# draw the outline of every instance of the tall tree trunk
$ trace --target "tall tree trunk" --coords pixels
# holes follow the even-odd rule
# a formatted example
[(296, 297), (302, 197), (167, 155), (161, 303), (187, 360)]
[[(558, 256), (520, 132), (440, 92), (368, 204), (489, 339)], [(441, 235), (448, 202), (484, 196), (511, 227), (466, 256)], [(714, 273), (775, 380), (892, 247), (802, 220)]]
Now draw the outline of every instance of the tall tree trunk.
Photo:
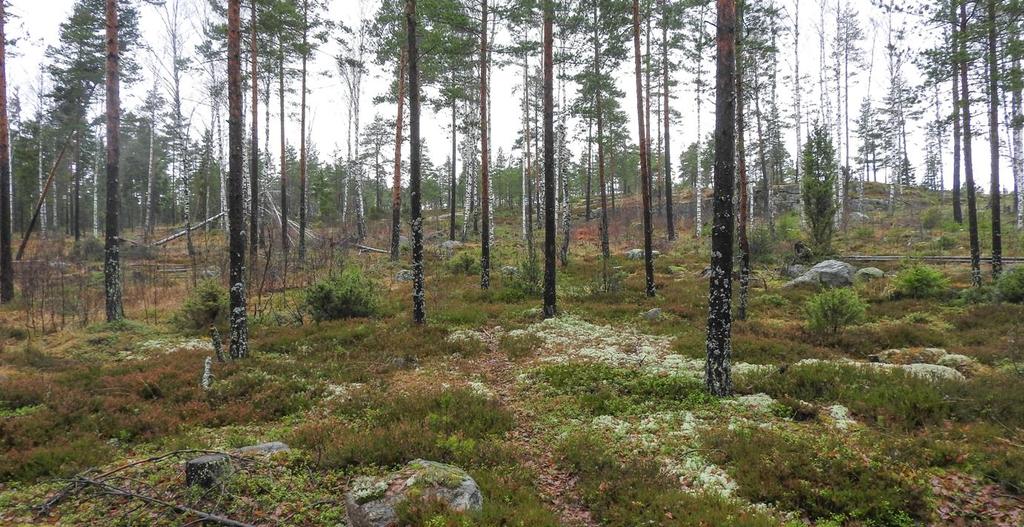
[[(250, 177), (249, 240), (249, 254), (251, 267), (256, 260), (259, 235), (260, 201), (260, 161), (258, 115), (259, 104), (258, 81), (258, 43), (257, 38), (258, 2), (251, 2), (249, 46), (250, 54), (251, 111), (250, 138)], [(230, 211), (229, 214), (229, 239), (233, 232), (230, 226)], [(229, 156), (231, 156), (231, 148), (229, 136)], [(229, 203), (229, 209), (233, 206)]]
[[(1012, 115), (1011, 119), (1012, 127), (1013, 158), (1012, 162), (1014, 182), (1014, 204), (1016, 215), (1016, 224), (1018, 229), (1024, 229), (1024, 196), (1022, 192), (1024, 185), (1024, 135), (1021, 130), (1024, 125), (1022, 113), (1022, 89), (1018, 83), (1013, 89), (1012, 96)], [(1017, 75), (1021, 74), (1021, 65), (1019, 59), (1014, 59), (1013, 68)]]
[(455, 241), (456, 231), (456, 168), (457, 146), (457, 106), (456, 99), (453, 98), (451, 108), (452, 115), (451, 130), (451, 158), (450, 169), (449, 192), (449, 240)]
[(732, 392), (731, 369), (731, 302), (733, 263), (733, 200), (735, 164), (735, 126), (736, 122), (735, 57), (736, 0), (717, 0), (717, 50), (714, 191), (714, 223), (712, 241), (706, 352), (707, 356), (705, 372), (707, 389), (715, 396), (728, 396)]
[[(246, 302), (245, 264), (246, 242), (246, 225), (244, 216), (243, 173), (243, 144), (240, 20), (240, 0), (228, 0), (228, 37), (227, 60), (229, 120), (228, 126), (229, 144), (228, 203), (229, 242), (229, 288), (230, 310), (229, 314), (230, 330), (229, 356), (236, 359), (246, 357), (248, 353), (248, 336)], [(257, 203), (253, 202), (252, 207), (256, 207)], [(254, 133), (253, 142), (257, 140)], [(254, 98), (254, 114), (256, 102)], [(253, 127), (257, 126), (254, 119)], [(255, 76), (251, 81), (256, 82)]]
[[(800, 0), (796, 0), (794, 12), (794, 85), (795, 123), (796, 149), (798, 158), (802, 150), (802, 89), (800, 71), (800, 52), (801, 48), (800, 33)], [(800, 167), (801, 163), (798, 161), (794, 163), (795, 177), (795, 183), (798, 190), (802, 188), (801, 181)], [(797, 200), (797, 207), (799, 211), (802, 222), (805, 222), (805, 215), (802, 200)]]
[(736, 102), (736, 151), (739, 196), (738, 211), (738, 234), (741, 265), (740, 270), (740, 288), (739, 303), (736, 316), (737, 320), (745, 320), (747, 315), (750, 274), (750, 251), (748, 235), (750, 198), (746, 159), (745, 129), (746, 123), (744, 77), (745, 66), (743, 52), (745, 41), (744, 30), (745, 0), (738, 0), (737, 7), (735, 50), (736, 69), (735, 78)]
[(661, 0), (662, 50), (662, 74), (664, 145), (664, 158), (662, 162), (664, 169), (666, 227), (668, 240), (672, 241), (676, 239), (673, 205), (673, 191), (670, 126), (671, 121), (669, 64), (668, 43), (668, 17), (666, 0)]
[(490, 284), (490, 195), (488, 124), (488, 113), (487, 109), (488, 93), (487, 75), (488, 69), (488, 35), (487, 31), (488, 23), (488, 4), (490, 0), (481, 0), (482, 13), (480, 51), (480, 115), (481, 125), (480, 129), (481, 137), (481, 204), (482, 212), (481, 249), (481, 288), (487, 290)]
[(286, 120), (285, 105), (284, 55), (285, 51), (279, 36), (278, 77), (279, 112), (280, 176), (280, 198), (281, 208), (280, 212), (282, 244), (285, 270), (285, 280), (287, 281), (288, 256), (290, 245), (288, 234), (288, 204), (287, 193), (288, 185), (285, 124)]
[(303, 0), (302, 6), (303, 12), (303, 52), (301, 62), (300, 131), (299, 174), (299, 245), (298, 250), (300, 262), (304, 262), (306, 253), (307, 207), (307, 159), (306, 136), (306, 117), (307, 107), (306, 100), (307, 96), (306, 89), (307, 80), (308, 44), (308, 0)]
[(400, 256), (401, 191), (401, 163), (403, 128), (405, 96), (406, 68), (408, 57), (407, 49), (403, 45), (399, 62), (396, 123), (395, 132), (395, 146), (393, 179), (392, 183), (391, 238), (390, 257), (391, 261), (397, 261)]
[(7, 303), (14, 299), (14, 275), (11, 248), (12, 236), (11, 213), (11, 194), (10, 190), (11, 176), (10, 140), (7, 101), (6, 63), (6, 10), (4, 2), (0, 0), (0, 303)]
[[(966, 45), (961, 38), (960, 47), (960, 55), (965, 58), (959, 61), (962, 103), (963, 147), (965, 182), (967, 187), (968, 215), (972, 272), (971, 277), (973, 287), (981, 287), (980, 251), (975, 185), (973, 174), (972, 141), (969, 78), (969, 62), (966, 58)], [(967, 35), (968, 21), (966, 2), (961, 2), (960, 7), (960, 35)]]
[(544, 215), (545, 221), (543, 314), (546, 319), (556, 316), (556, 266), (555, 169), (555, 145), (553, 117), (554, 108), (553, 87), (554, 82), (553, 63), (553, 8), (550, 1), (546, 1), (543, 8), (543, 121), (545, 202)]
[(592, 215), (592, 183), (593, 161), (593, 116), (588, 116), (587, 145), (587, 162), (585, 186), (585, 221), (590, 222)]
[(104, 273), (106, 318), (109, 323), (122, 319), (124, 315), (120, 266), (119, 243), (119, 218), (120, 206), (119, 169), (120, 95), (119, 66), (120, 52), (119, 48), (117, 0), (105, 0), (106, 40), (106, 169), (107, 181)]
[(73, 162), (74, 166), (73, 180), (72, 229), (73, 236), (76, 243), (80, 240), (81, 234), (81, 182), (84, 170), (83, 171), (81, 156), (82, 152), (81, 139), (81, 131), (75, 130), (75, 150)]
[(149, 238), (153, 234), (157, 201), (155, 194), (156, 186), (155, 153), (155, 114), (151, 112), (149, 118), (149, 130), (147, 173), (147, 187), (146, 200), (147, 204), (145, 212), (145, 222), (143, 232), (143, 242), (148, 244)]
[(425, 307), (424, 290), (421, 200), (420, 183), (421, 178), (420, 137), (420, 114), (419, 61), (416, 28), (416, 0), (406, 0), (405, 14), (406, 18), (408, 61), (408, 80), (410, 115), (410, 195), (412, 223), (411, 227), (412, 239), (413, 283), (413, 321), (418, 324), (425, 324)]
[(956, 5), (959, 0), (951, 0), (952, 4), (950, 11), (952, 24), (951, 43), (951, 52), (953, 72), (952, 76), (953, 118), (953, 172), (952, 193), (954, 221), (959, 224), (963, 224), (963, 217), (961, 201), (961, 108), (959, 65), (955, 57), (959, 50), (959, 26), (957, 18)]
[(641, 75), (640, 27), (639, 0), (633, 0), (633, 24), (634, 58), (638, 121), (641, 192), (642, 196), (645, 274), (646, 280), (646, 295), (652, 298), (655, 294), (655, 287), (653, 265), (652, 232), (651, 201), (651, 175), (646, 121), (643, 86)]
[(987, 0), (988, 24), (989, 115), (990, 147), (990, 204), (992, 239), (992, 249), (991, 264), (993, 279), (998, 279), (1002, 271), (1001, 203), (1000, 170), (999, 120), (998, 116), (999, 108), (999, 75), (996, 9), (996, 0)]

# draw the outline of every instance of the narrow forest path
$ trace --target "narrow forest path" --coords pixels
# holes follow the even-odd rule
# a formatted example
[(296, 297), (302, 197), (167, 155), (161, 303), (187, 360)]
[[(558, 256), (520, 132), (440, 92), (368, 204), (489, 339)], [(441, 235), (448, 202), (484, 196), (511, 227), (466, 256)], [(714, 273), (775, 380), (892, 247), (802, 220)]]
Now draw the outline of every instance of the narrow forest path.
[(513, 413), (515, 425), (508, 435), (510, 439), (523, 455), (522, 463), (535, 474), (537, 489), (548, 504), (559, 516), (561, 525), (580, 527), (594, 527), (598, 525), (583, 502), (576, 485), (577, 478), (559, 467), (550, 443), (544, 440), (543, 433), (534, 426), (536, 416), (528, 407), (522, 393), (517, 388), (517, 379), (520, 369), (500, 348), (500, 332), (486, 329), (480, 334), (487, 349), (485, 354), (471, 361), (468, 371), (481, 379), (499, 402)]

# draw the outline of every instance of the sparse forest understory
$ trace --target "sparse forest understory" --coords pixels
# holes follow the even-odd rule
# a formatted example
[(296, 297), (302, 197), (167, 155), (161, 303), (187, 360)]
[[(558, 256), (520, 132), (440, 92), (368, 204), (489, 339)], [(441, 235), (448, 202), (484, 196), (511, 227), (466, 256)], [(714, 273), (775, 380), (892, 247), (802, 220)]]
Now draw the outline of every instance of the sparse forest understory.
[[(1000, 0), (943, 0), (916, 7), (872, 5), (870, 27), (852, 3), (760, 1), (596, 0), (383, 0), (339, 20), (326, 0), (177, 1), (75, 0), (29, 97), (9, 88), (10, 50), (25, 46), (15, 0), (0, 1), (0, 525), (449, 526), (1024, 526), (1024, 154), (1019, 4)], [(314, 144), (312, 104), (326, 59), (344, 105), (343, 147), (328, 156)], [(885, 60), (886, 95), (864, 95), (851, 117), (851, 83), (875, 70), (874, 56)], [(801, 29), (815, 25), (820, 65), (801, 75)], [(503, 72), (520, 77), (514, 101), (492, 96)], [(425, 147), (440, 129), (451, 149), (440, 165)], [(915, 20), (933, 32), (927, 46), (908, 41), (904, 28)], [(672, 137), (681, 131), (697, 139), (674, 153)], [(121, 93), (151, 81), (142, 103)], [(695, 90), (695, 112), (682, 102), (684, 82)], [(157, 20), (165, 35), (150, 39), (144, 20)], [(505, 127), (516, 128), (513, 145), (499, 145)], [(713, 123), (700, 123), (704, 103), (714, 109)], [(628, 70), (631, 93), (622, 92), (617, 77)], [(983, 145), (989, 166), (974, 166)]]

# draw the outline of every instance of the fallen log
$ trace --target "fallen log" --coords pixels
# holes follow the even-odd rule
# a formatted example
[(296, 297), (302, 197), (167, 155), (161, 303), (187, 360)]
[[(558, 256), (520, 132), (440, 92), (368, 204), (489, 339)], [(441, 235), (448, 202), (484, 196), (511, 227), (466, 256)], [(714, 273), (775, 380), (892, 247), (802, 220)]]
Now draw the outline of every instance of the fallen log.
[(210, 223), (217, 220), (225, 214), (223, 211), (197, 224), (190, 227), (191, 228), (184, 229), (178, 232), (153, 243), (150, 246), (154, 247), (163, 245), (183, 236), (187, 233), (201, 228)]

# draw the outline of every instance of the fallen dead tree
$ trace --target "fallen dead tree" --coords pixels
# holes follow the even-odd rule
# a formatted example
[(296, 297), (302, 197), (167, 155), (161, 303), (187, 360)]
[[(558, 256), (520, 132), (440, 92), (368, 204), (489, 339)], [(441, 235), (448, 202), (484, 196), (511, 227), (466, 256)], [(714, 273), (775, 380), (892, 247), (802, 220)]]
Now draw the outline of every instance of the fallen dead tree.
[(223, 211), (197, 224), (182, 230), (155, 242), (149, 245), (153, 247), (161, 246), (185, 235), (189, 232), (197, 230), (217, 220), (225, 215)]

